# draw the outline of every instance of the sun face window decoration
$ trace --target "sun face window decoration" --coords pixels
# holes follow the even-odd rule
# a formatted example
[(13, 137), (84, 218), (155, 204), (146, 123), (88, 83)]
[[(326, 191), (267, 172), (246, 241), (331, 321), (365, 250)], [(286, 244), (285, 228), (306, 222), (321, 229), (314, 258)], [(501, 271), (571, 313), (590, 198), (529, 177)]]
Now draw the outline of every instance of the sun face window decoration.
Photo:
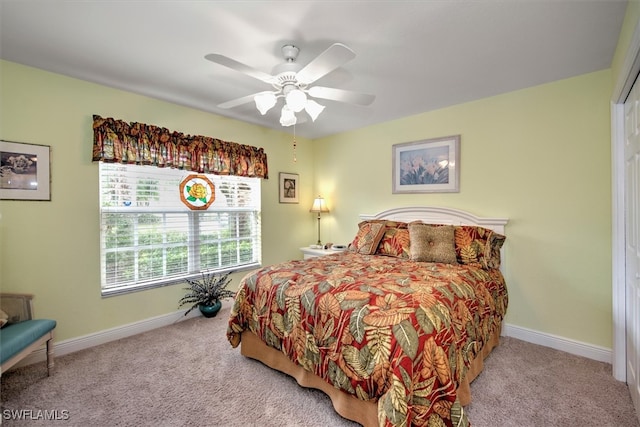
[(183, 203), (192, 210), (206, 210), (215, 201), (215, 185), (205, 175), (195, 174), (190, 174), (181, 181), (180, 186), (180, 198)]
[(459, 192), (460, 172), (460, 135), (450, 136), (404, 143), (393, 145), (393, 172), (392, 193), (399, 193)]

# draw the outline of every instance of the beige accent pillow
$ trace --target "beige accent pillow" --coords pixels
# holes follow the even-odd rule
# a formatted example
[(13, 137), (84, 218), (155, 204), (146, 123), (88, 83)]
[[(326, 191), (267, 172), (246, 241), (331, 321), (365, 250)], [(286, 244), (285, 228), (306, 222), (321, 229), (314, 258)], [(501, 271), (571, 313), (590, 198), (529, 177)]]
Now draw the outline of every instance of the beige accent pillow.
[(9, 317), (7, 313), (0, 309), (0, 328), (6, 325), (8, 321)]
[(453, 225), (435, 225), (416, 223), (410, 223), (408, 227), (410, 238), (410, 248), (411, 260), (425, 262), (435, 262), (451, 264), (458, 264), (455, 249), (455, 230)]

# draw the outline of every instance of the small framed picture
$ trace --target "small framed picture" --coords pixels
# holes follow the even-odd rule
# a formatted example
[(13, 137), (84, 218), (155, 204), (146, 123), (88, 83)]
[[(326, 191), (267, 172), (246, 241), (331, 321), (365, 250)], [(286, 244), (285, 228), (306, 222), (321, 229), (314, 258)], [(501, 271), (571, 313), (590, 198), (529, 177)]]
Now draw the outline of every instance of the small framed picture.
[(299, 175), (297, 174), (280, 172), (279, 175), (279, 203), (299, 203)]
[(0, 141), (0, 200), (24, 200), (51, 201), (50, 184), (50, 146), (4, 141)]
[(393, 145), (393, 163), (392, 168), (393, 172), (392, 193), (421, 193), (444, 192), (459, 192), (460, 168), (460, 135), (451, 136), (410, 142)]

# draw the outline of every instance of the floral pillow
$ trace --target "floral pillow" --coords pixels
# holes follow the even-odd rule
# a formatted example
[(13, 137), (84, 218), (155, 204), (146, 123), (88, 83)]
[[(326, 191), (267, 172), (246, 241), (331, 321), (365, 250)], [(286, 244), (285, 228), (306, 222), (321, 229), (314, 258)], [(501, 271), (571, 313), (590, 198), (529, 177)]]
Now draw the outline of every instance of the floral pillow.
[(501, 248), (506, 240), (505, 236), (495, 232), (492, 232), (488, 240), (488, 244), (485, 248), (486, 253), (485, 254), (486, 269), (499, 269), (501, 261)]
[(357, 234), (349, 246), (350, 250), (363, 254), (374, 254), (385, 231), (385, 225), (383, 222), (375, 221), (364, 221), (358, 224), (359, 229)]
[(455, 246), (457, 259), (460, 264), (475, 265), (488, 270), (500, 267), (500, 250), (506, 238), (505, 236), (480, 226), (455, 226)]
[(385, 231), (376, 251), (374, 254), (409, 259), (410, 257), (410, 237), (407, 223), (395, 221), (384, 221), (385, 225)]

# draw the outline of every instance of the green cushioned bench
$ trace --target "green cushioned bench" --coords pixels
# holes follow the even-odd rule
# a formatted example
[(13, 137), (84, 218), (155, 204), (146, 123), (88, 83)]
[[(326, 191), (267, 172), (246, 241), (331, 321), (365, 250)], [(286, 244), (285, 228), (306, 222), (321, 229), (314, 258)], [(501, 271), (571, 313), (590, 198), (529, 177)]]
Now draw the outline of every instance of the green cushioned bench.
[(55, 320), (47, 319), (33, 319), (33, 313), (31, 300), (34, 296), (26, 294), (0, 294), (0, 307), (8, 316), (9, 323), (0, 329), (0, 375), (41, 346), (46, 344), (47, 372), (50, 375), (54, 365), (53, 352), (53, 343), (54, 331), (57, 325)]

